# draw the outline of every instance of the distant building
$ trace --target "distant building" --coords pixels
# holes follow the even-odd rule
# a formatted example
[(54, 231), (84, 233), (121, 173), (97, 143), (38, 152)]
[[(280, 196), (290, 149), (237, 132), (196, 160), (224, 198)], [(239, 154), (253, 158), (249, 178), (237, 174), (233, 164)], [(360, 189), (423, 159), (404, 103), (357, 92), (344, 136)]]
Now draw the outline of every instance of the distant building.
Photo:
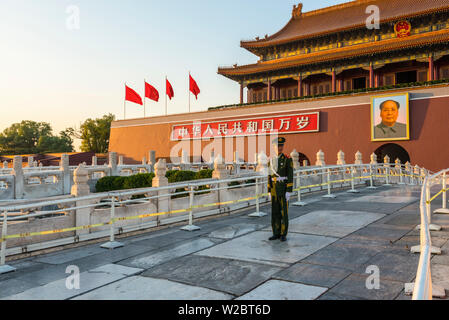
[[(86, 165), (92, 165), (92, 157), (96, 155), (97, 157), (97, 164), (100, 165), (107, 163), (107, 154), (97, 154), (94, 152), (73, 152), (67, 153), (69, 156), (69, 166), (77, 166), (82, 163), (86, 162)], [(40, 163), (43, 166), (59, 166), (61, 158), (62, 153), (50, 153), (48, 154), (30, 154), (22, 155), (22, 163), (24, 167), (29, 166), (28, 161), (29, 157), (32, 157), (39, 167)], [(0, 157), (0, 162), (8, 161), (8, 167), (12, 167), (12, 162), (15, 155), (4, 155)]]
[[(253, 161), (255, 152), (266, 151), (266, 147), (255, 144), (253, 137), (276, 131), (287, 138), (286, 153), (296, 149), (302, 158), (313, 164), (317, 150), (322, 149), (330, 163), (335, 163), (337, 153), (341, 148), (350, 158), (357, 150), (363, 154), (364, 162), (369, 162), (369, 154), (376, 153), (380, 162), (386, 154), (393, 162), (396, 158), (434, 170), (449, 167), (449, 150), (440, 144), (449, 138), (449, 4), (448, 0), (417, 1), (413, 0), (357, 0), (309, 12), (302, 12), (302, 4), (294, 6), (291, 19), (280, 31), (272, 35), (241, 42), (241, 46), (259, 57), (259, 61), (253, 64), (218, 68), (218, 73), (240, 84), (240, 104), (210, 108), (209, 111), (147, 118), (116, 121), (112, 123), (109, 149), (137, 162), (151, 150), (156, 150), (158, 157), (169, 157), (172, 150), (182, 142), (194, 157), (208, 148), (214, 138), (235, 137), (231, 151), (236, 150), (243, 159)], [(396, 120), (407, 125), (405, 132), (383, 136), (374, 134), (374, 127), (379, 124), (379, 104), (383, 101), (381, 95), (391, 95), (393, 100), (401, 101)], [(378, 6), (380, 13), (379, 29), (372, 28), (367, 10), (370, 5)], [(216, 153), (220, 153), (230, 160), (231, 156), (224, 145)], [(194, 150), (193, 143), (201, 138), (201, 148)]]

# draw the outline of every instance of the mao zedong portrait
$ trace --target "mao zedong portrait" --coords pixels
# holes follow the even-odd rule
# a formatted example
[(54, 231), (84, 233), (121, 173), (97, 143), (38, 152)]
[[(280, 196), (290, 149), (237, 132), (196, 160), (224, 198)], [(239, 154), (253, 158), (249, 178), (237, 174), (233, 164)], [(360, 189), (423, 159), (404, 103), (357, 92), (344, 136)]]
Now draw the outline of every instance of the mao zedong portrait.
[(394, 100), (386, 100), (380, 104), (380, 116), (382, 121), (374, 127), (374, 139), (402, 138), (407, 138), (407, 125), (403, 123), (397, 122), (399, 114), (399, 110), (401, 106), (400, 103)]

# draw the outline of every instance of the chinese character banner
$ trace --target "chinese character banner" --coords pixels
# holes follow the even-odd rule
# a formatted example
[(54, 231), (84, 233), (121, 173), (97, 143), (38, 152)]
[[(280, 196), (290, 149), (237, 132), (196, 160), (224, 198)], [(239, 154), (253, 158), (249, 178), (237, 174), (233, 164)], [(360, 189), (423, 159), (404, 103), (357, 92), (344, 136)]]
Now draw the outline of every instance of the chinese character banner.
[(195, 123), (179, 125), (174, 125), (172, 131), (172, 140), (204, 139), (226, 137), (247, 136), (277, 134), (299, 133), (306, 132), (319, 132), (319, 112), (312, 112), (310, 113), (258, 118), (252, 118)]

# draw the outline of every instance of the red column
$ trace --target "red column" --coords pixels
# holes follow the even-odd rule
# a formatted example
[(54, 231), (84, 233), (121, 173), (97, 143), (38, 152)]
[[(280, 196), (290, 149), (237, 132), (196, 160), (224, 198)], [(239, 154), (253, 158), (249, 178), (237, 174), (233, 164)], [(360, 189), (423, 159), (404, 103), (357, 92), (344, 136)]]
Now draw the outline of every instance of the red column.
[(434, 64), (434, 80), (439, 80), (439, 69), (436, 64), (435, 62)]
[(299, 75), (298, 80), (297, 96), (300, 97), (302, 97), (303, 96), (302, 91), (302, 75)]
[(306, 82), (306, 89), (305, 87), (306, 91), (305, 94), (306, 96), (310, 96), (310, 83), (308, 82)]
[(242, 82), (240, 85), (240, 104), (243, 104), (244, 103), (243, 99), (244, 101), (244, 87)]
[(267, 96), (268, 101), (271, 101), (272, 99), (272, 94), (271, 83), (271, 79), (268, 79)]
[(428, 74), (429, 72), (428, 80), (430, 81), (434, 80), (434, 63), (433, 56), (430, 56), (429, 59), (429, 65), (428, 70), (429, 68)]
[(334, 69), (332, 72), (332, 93), (335, 93), (336, 91), (336, 74)]
[(375, 72), (374, 80), (375, 84), (375, 88), (378, 88), (380, 85), (380, 74), (379, 72)]
[(370, 71), (369, 78), (369, 84), (370, 88), (373, 88), (374, 86), (374, 70), (372, 64), (370, 64), (370, 66), (369, 73)]
[(338, 92), (342, 92), (343, 90), (343, 79), (339, 79), (338, 82)]

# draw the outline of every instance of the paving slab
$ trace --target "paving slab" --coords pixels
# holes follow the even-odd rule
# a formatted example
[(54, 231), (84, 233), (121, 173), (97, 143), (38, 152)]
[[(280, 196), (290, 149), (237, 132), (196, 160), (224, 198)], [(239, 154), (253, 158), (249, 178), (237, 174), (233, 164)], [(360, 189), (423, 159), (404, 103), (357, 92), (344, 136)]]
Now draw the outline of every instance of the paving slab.
[(133, 276), (97, 289), (85, 294), (76, 297), (75, 300), (230, 300), (234, 296), (204, 288), (192, 286), (162, 279), (156, 279), (147, 277)]
[(448, 265), (449, 267), (449, 255), (447, 254), (447, 250), (446, 252), (442, 251), (443, 254), (441, 255), (435, 255), (431, 260), (432, 265), (434, 263), (444, 265)]
[(155, 266), (176, 258), (190, 254), (215, 245), (217, 243), (207, 238), (200, 238), (198, 239), (185, 241), (185, 242), (172, 247), (163, 249), (164, 250), (153, 251), (143, 254), (121, 261), (119, 264), (127, 266), (148, 269)]
[(330, 288), (334, 286), (342, 280), (351, 274), (351, 271), (346, 269), (329, 266), (316, 265), (304, 263), (297, 263), (288, 268), (273, 275), (273, 278), (283, 280), (295, 282), (322, 287)]
[(407, 234), (410, 230), (409, 228), (405, 228), (393, 226), (372, 224), (366, 227), (356, 231), (347, 238), (354, 239), (375, 240), (379, 240), (388, 241), (392, 243), (400, 239)]
[[(29, 272), (19, 270), (15, 272), (9, 273), (10, 277), (21, 281), (28, 282), (37, 286), (43, 285), (66, 277), (67, 275), (65, 272), (68, 265), (47, 265), (41, 264), (44, 265), (36, 270), (29, 270)], [(86, 270), (80, 268), (81, 272)]]
[(381, 219), (385, 215), (376, 213), (353, 211), (345, 211), (323, 210), (318, 211), (314, 211), (295, 219), (291, 220), (289, 224), (289, 232), (293, 232), (328, 236), (339, 237), (343, 237), (377, 220)]
[(380, 280), (380, 289), (368, 289), (366, 285), (367, 275), (353, 274), (341, 282), (333, 288), (329, 290), (329, 293), (340, 295), (344, 295), (362, 298), (362, 299), (375, 300), (392, 300), (396, 298), (404, 288), (404, 283), (396, 281), (392, 281), (383, 279)]
[(382, 247), (368, 247), (361, 245), (354, 244), (342, 245), (333, 244), (320, 250), (300, 262), (302, 262), (327, 266), (333, 266), (351, 270), (356, 270), (360, 266), (368, 261), (372, 257), (382, 251)]
[[(143, 270), (140, 269), (114, 265), (106, 265), (99, 268), (80, 273), (79, 277), (80, 283), (80, 289), (68, 289), (66, 285), (66, 278), (51, 282), (42, 286), (36, 287), (33, 288), (14, 295), (8, 296), (1, 299), (8, 300), (62, 300), (69, 299), (78, 295), (89, 291), (124, 278), (127, 276), (141, 272)], [(67, 274), (68, 277), (71, 274)]]
[(161, 278), (207, 288), (237, 295), (241, 295), (257, 286), (268, 279), (275, 273), (280, 271), (282, 268), (242, 261), (208, 257), (194, 254), (173, 260), (145, 271), (142, 275), (154, 278)]
[(0, 298), (2, 298), (16, 294), (35, 287), (38, 286), (34, 283), (28, 282), (15, 279), (7, 279), (9, 280), (1, 281), (0, 284)]
[(432, 284), (440, 286), (447, 290), (449, 290), (449, 266), (447, 265), (440, 264), (436, 263), (431, 263), (431, 268)]
[(345, 300), (367, 300), (359, 297), (348, 296), (350, 295), (339, 294), (333, 293), (328, 291), (319, 297), (317, 300), (336, 300), (340, 301)]
[(356, 270), (357, 273), (363, 274), (366, 270), (368, 266), (373, 265), (378, 267), (380, 274), (380, 278), (389, 280), (398, 281), (405, 283), (409, 283), (415, 278), (418, 266), (419, 260), (419, 256), (411, 253), (403, 254), (396, 254), (390, 253), (382, 252), (367, 261), (363, 266)]
[(327, 291), (327, 288), (312, 286), (296, 283), (278, 280), (269, 280), (260, 286), (251, 291), (235, 300), (311, 300), (315, 299)]
[(82, 258), (91, 256), (99, 253), (103, 253), (105, 249), (104, 249), (99, 246), (90, 246), (86, 247), (81, 247), (48, 254), (36, 257), (34, 261), (38, 262), (50, 264), (63, 264), (75, 260)]
[(220, 244), (208, 249), (198, 252), (199, 255), (232, 259), (259, 263), (263, 263), (280, 266), (287, 266), (292, 263), (296, 262), (306, 257), (320, 249), (336, 241), (337, 238), (323, 236), (309, 235), (294, 233), (289, 234), (287, 242), (273, 241), (267, 240), (272, 234), (272, 232), (257, 231)]
[(343, 200), (333, 199), (333, 201), (310, 205), (310, 207), (316, 210), (326, 210), (349, 211), (358, 211), (378, 213), (382, 214), (389, 215), (403, 208), (407, 204), (401, 203), (391, 203), (369, 202), (347, 202)]
[(386, 218), (379, 221), (376, 223), (382, 223), (388, 225), (409, 227), (411, 228), (416, 227), (419, 223), (420, 225), (420, 215), (418, 211), (414, 212), (403, 212), (388, 216)]
[(237, 224), (235, 225), (227, 226), (209, 233), (209, 237), (211, 238), (215, 238), (227, 240), (246, 234), (256, 230), (264, 226), (265, 225), (249, 224)]
[(419, 200), (418, 199), (417, 197), (392, 196), (366, 195), (368, 196), (364, 196), (351, 199), (346, 201), (347, 202), (366, 202), (391, 203), (395, 204), (400, 203), (407, 203)]

